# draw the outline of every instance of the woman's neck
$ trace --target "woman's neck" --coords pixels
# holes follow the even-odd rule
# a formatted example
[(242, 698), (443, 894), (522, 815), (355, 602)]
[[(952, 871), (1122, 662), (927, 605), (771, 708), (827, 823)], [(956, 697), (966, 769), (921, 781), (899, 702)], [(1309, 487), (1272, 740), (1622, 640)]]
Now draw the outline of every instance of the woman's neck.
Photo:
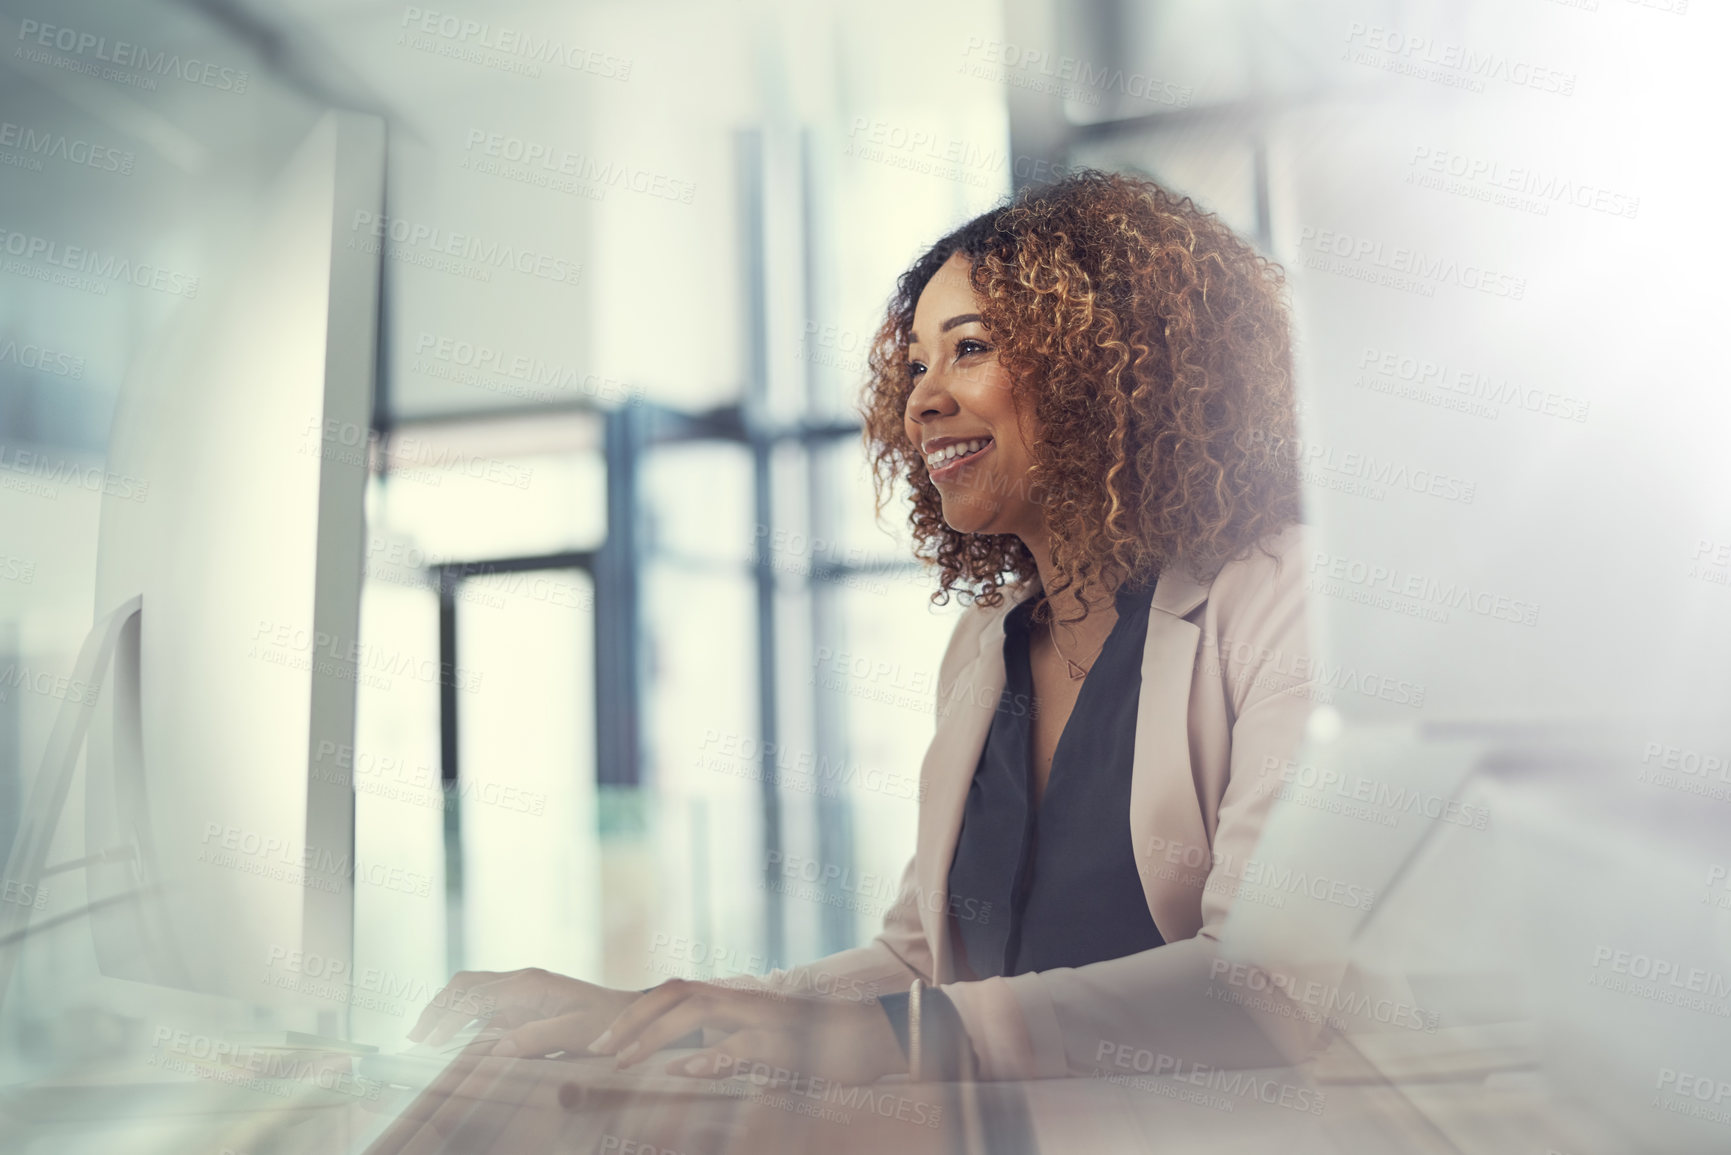
[(1022, 536), (1022, 541), (1033, 557), (1043, 593), (1048, 603), (1048, 613), (1058, 621), (1074, 623), (1085, 602), (1090, 620), (1100, 616), (1115, 617), (1115, 591), (1107, 589), (1096, 580), (1084, 586), (1072, 585), (1054, 594), (1055, 570), (1053, 566), (1049, 536), (1043, 533)]

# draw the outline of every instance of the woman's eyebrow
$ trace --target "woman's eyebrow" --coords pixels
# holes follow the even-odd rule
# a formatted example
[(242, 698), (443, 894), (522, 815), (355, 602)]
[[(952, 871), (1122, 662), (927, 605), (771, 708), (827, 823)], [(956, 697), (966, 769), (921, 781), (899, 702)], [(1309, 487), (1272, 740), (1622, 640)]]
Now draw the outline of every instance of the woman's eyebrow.
[[(983, 318), (978, 312), (954, 316), (941, 323), (939, 333), (944, 333), (964, 324), (978, 322), (983, 323)], [(909, 345), (921, 343), (917, 333), (910, 328), (909, 333)]]

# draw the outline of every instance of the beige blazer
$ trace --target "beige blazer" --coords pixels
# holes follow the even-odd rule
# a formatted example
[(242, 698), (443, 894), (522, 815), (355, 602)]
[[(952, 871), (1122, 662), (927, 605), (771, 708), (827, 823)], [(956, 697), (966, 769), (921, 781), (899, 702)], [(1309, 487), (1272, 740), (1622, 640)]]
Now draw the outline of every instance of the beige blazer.
[(869, 944), (768, 976), (765, 985), (884, 992), (906, 989), (916, 976), (942, 988), (955, 1004), (978, 1058), (980, 1077), (992, 1079), (1058, 1077), (1098, 1071), (1107, 1048), (1150, 1049), (1182, 1064), (1262, 1066), (1298, 1058), (1319, 1034), (1302, 1016), (1261, 1011), (1219, 996), (1216, 944), (1274, 796), (1266, 770), (1295, 755), (1314, 697), (1303, 582), (1302, 527), (1292, 526), (1205, 582), (1174, 570), (1160, 577), (1152, 594), (1142, 666), (1129, 815), (1142, 887), (1165, 946), (1088, 966), (959, 982), (953, 956), (954, 927), (947, 879), (972, 778), (1005, 682), (1004, 617), (1038, 587), (1012, 590), (998, 608), (971, 607), (956, 626), (940, 666), (936, 731), (924, 759), (916, 848), (882, 932)]

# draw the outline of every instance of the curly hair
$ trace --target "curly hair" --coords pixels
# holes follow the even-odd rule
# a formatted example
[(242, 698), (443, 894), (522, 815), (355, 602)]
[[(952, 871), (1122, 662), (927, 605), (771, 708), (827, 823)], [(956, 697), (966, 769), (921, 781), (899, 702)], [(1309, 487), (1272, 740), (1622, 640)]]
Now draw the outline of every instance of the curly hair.
[(904, 479), (912, 488), (911, 526), (916, 555), (940, 571), (933, 602), (946, 605), (951, 591), (988, 608), (1002, 603), (1002, 589), (1029, 581), (1037, 572), (1032, 554), (1014, 534), (969, 534), (950, 529), (918, 447), (907, 438), (903, 416), (913, 385), (907, 354), (916, 302), (938, 269), (959, 252), (971, 261), (971, 280), (1016, 401), (1029, 401), (1044, 434), (1031, 447), (1030, 498), (1041, 506), (1052, 545), (1053, 594), (1067, 587), (1151, 582), (1168, 567), (1181, 564), (1204, 579), (1273, 532), (1300, 519), (1300, 485), (1288, 453), (1296, 423), (1283, 272), (1207, 212), (1148, 180), (1082, 169), (1054, 184), (1030, 189), (943, 237), (902, 274), (871, 346), (860, 409), (880, 517)]

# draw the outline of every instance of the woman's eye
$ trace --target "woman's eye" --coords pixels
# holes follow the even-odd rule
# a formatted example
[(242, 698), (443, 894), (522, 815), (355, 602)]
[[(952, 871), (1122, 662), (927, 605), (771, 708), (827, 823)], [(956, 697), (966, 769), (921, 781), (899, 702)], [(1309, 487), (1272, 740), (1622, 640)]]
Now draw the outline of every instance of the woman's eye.
[(925, 366), (917, 362), (910, 362), (908, 365), (908, 373), (910, 380), (917, 378), (925, 370)]
[(989, 350), (989, 346), (982, 342), (971, 338), (965, 338), (957, 343), (957, 356), (964, 356), (978, 352), (984, 352)]

